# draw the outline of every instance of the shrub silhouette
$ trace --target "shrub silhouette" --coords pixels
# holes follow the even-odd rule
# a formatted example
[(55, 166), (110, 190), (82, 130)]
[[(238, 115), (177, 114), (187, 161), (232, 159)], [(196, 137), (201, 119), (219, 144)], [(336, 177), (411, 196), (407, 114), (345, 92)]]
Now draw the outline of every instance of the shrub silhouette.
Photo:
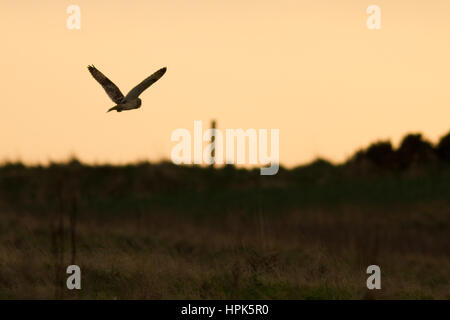
[(420, 165), (434, 161), (437, 159), (436, 153), (431, 143), (427, 141), (422, 139), (422, 135), (420, 134), (408, 134), (402, 141), (396, 153), (397, 155), (398, 163), (401, 169), (405, 169), (409, 168), (413, 164)]
[(450, 162), (450, 131), (447, 135), (443, 136), (437, 146), (437, 150), (436, 150), (439, 157), (442, 160)]
[(392, 170), (405, 170), (413, 166), (418, 167), (431, 163), (436, 163), (439, 159), (450, 161), (450, 134), (443, 138), (436, 149), (430, 142), (423, 139), (421, 133), (417, 134), (409, 134), (404, 137), (397, 150), (394, 149), (390, 141), (379, 141), (372, 144), (368, 148), (357, 151), (346, 163), (348, 166), (361, 169), (362, 168), (370, 172), (377, 168)]
[(395, 158), (395, 153), (393, 149), (390, 141), (380, 141), (369, 146), (365, 154), (368, 159), (379, 167), (392, 169), (396, 167)]

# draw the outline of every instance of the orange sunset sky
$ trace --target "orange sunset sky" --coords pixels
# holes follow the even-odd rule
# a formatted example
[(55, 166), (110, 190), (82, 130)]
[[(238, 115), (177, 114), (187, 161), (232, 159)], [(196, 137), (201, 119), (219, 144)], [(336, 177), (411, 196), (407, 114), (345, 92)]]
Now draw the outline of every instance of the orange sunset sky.
[[(434, 143), (450, 129), (450, 1), (446, 0), (341, 0), (279, 1), (253, 0), (179, 0), (157, 1), (123, 0), (21, 1), (1, 0), (0, 5), (0, 29), (2, 34), (1, 73), (0, 159), (36, 163), (64, 160), (74, 154), (84, 162), (97, 163), (168, 159), (175, 143), (170, 140), (172, 131), (178, 128), (193, 130), (193, 121), (217, 119), (219, 128), (280, 128), (280, 162), (288, 167), (308, 162), (319, 156), (337, 162), (343, 161), (357, 149), (379, 139), (391, 139), (396, 146), (406, 132), (421, 132)], [(161, 67), (167, 66), (168, 70), (164, 77), (141, 95), (143, 102), (141, 109), (119, 113), (104, 113), (114, 105), (85, 68), (92, 63), (120, 87), (124, 94), (136, 84)], [(366, 8), (373, 3), (381, 7), (381, 30), (368, 30)], [(81, 7), (81, 30), (68, 30), (66, 9), (71, 3)]]

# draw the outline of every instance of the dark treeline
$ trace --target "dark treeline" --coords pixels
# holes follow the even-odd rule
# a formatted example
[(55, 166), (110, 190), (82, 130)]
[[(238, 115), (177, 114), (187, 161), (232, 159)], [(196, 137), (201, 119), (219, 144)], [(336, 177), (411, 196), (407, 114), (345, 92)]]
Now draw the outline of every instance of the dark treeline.
[(412, 166), (421, 166), (429, 164), (436, 164), (440, 162), (446, 164), (450, 163), (450, 133), (442, 137), (436, 146), (423, 139), (421, 134), (409, 134), (403, 139), (398, 149), (393, 148), (390, 141), (381, 141), (370, 145), (367, 149), (357, 152), (353, 158), (348, 162), (358, 162), (367, 161), (375, 165), (380, 168), (391, 170), (404, 170), (408, 169)]
[(408, 134), (396, 150), (389, 141), (379, 141), (356, 153), (344, 163), (336, 165), (322, 159), (291, 169), (281, 168), (276, 176), (261, 176), (259, 169), (242, 169), (229, 165), (218, 168), (191, 166), (176, 166), (169, 162), (153, 163), (145, 162), (120, 166), (106, 165), (86, 165), (74, 159), (64, 163), (52, 163), (47, 166), (26, 166), (20, 163), (5, 163), (0, 168), (0, 209), (13, 211), (28, 210), (52, 211), (73, 198), (79, 199), (87, 211), (124, 211), (128, 209), (141, 210), (151, 207), (180, 210), (196, 207), (199, 203), (212, 210), (219, 205), (237, 207), (246, 205), (244, 198), (253, 203), (263, 202), (266, 207), (290, 204), (295, 207), (300, 203), (318, 203), (360, 199), (383, 202), (391, 197), (408, 201), (412, 198), (425, 199), (438, 196), (444, 198), (449, 196), (450, 182), (446, 183), (450, 174), (450, 132), (435, 145), (426, 140), (419, 134)]

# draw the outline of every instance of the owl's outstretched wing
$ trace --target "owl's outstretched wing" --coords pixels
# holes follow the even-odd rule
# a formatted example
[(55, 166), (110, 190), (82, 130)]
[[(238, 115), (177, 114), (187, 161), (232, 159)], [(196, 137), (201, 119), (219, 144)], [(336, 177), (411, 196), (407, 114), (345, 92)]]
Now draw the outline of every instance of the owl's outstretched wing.
[(92, 65), (93, 66), (88, 66), (88, 69), (91, 74), (97, 82), (99, 82), (113, 102), (117, 104), (121, 103), (121, 102), (124, 98), (123, 94), (117, 86), (102, 73), (98, 70)]
[(130, 100), (132, 100), (138, 98), (141, 93), (158, 80), (164, 75), (167, 69), (168, 68), (164, 67), (154, 73), (132, 89), (126, 96), (125, 99)]

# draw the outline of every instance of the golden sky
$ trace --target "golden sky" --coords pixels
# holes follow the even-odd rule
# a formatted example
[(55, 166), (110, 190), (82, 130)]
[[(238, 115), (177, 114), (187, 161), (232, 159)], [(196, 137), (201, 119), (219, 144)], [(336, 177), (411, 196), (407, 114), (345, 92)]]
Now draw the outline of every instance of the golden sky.
[[(253, 0), (177, 0), (157, 1), (121, 0), (21, 1), (1, 0), (0, 5), (2, 110), (0, 118), (0, 159), (21, 160), (31, 163), (65, 160), (73, 153), (86, 162), (107, 162), (120, 163), (146, 159), (153, 160), (168, 159), (175, 143), (170, 140), (171, 132), (180, 127), (193, 131), (193, 121), (217, 119), (219, 128), (280, 128), (280, 161), (287, 167), (307, 162), (319, 156), (335, 161), (343, 161), (357, 149), (379, 139), (391, 139), (395, 146), (406, 132), (421, 132), (433, 142), (450, 130), (450, 1), (446, 0), (341, 0), (279, 1)], [(119, 113), (104, 113), (114, 105), (85, 68), (92, 63), (120, 87), (124, 93), (160, 67), (167, 66), (168, 70), (164, 77), (141, 95), (143, 102), (141, 109)], [(368, 30), (366, 8), (373, 3), (381, 7), (381, 30)], [(71, 3), (81, 7), (81, 30), (68, 30), (66, 9)]]

